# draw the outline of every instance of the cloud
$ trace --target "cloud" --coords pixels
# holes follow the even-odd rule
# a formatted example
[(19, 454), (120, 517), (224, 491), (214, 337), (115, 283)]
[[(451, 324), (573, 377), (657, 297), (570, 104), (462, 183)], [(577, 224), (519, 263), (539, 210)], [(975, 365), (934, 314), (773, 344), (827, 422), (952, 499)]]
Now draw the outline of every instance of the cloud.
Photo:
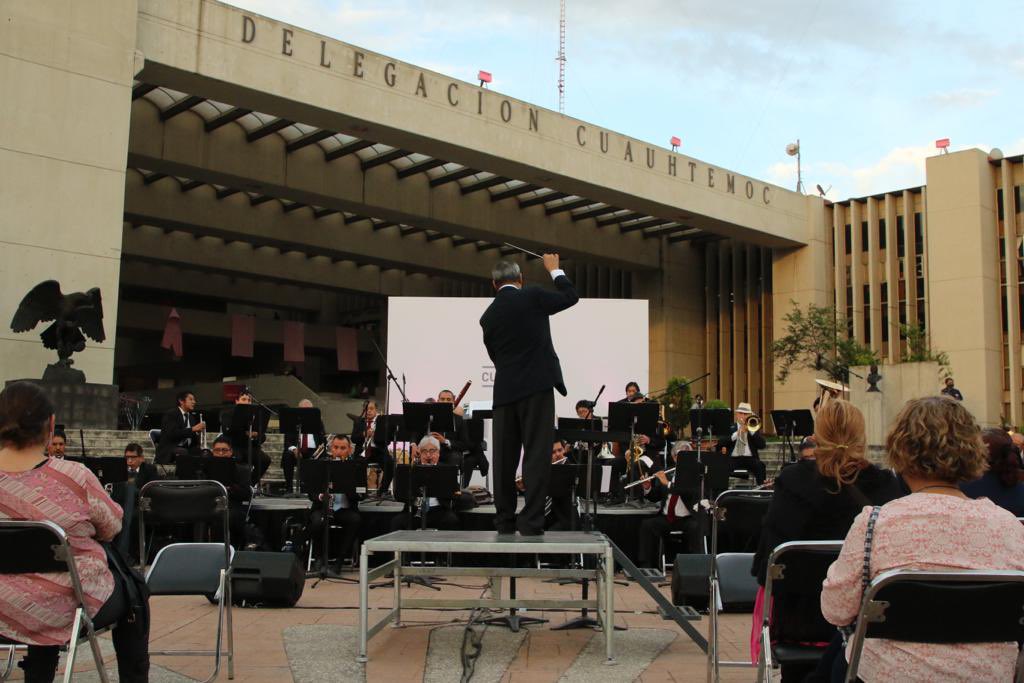
[(989, 99), (999, 94), (998, 90), (974, 88), (963, 88), (955, 90), (933, 94), (924, 98), (924, 103), (929, 106), (943, 108), (959, 109), (979, 106)]

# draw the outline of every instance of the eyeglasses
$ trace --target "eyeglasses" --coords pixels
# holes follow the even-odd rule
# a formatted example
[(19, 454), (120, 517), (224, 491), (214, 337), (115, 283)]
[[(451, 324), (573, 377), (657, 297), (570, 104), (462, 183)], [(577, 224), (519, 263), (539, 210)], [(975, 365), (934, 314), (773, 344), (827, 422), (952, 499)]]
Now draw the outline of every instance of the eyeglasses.
[(419, 452), (427, 454), (436, 453), (440, 453), (439, 449), (435, 448), (421, 448)]
[(212, 453), (219, 454), (231, 454), (231, 449), (224, 447), (216, 447), (212, 449)]

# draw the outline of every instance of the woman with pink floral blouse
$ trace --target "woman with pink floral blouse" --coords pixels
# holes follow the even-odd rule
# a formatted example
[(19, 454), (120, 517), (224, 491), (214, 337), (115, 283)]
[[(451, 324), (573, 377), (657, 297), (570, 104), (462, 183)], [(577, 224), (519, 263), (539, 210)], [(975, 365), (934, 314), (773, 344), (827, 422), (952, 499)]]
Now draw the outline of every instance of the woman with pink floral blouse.
[[(48, 398), (36, 385), (17, 381), (0, 392), (0, 519), (47, 520), (56, 523), (66, 531), (81, 581), (87, 610), (97, 628), (117, 624), (113, 632), (120, 682), (148, 680), (148, 631), (124, 623), (136, 624), (125, 587), (114, 578), (102, 542), (109, 542), (121, 528), (122, 509), (111, 500), (96, 477), (82, 464), (46, 456), (45, 449), (54, 428), (54, 409)], [(52, 682), (58, 662), (59, 646), (69, 641), (76, 603), (67, 573), (61, 574), (21, 574), (0, 576), (0, 635), (30, 646), (22, 664), (26, 683)]]
[[(986, 452), (978, 425), (961, 403), (946, 397), (930, 397), (907, 402), (887, 437), (888, 459), (894, 470), (903, 477), (912, 494), (882, 505), (874, 527), (870, 564), (871, 577), (892, 569), (947, 570), (1024, 570), (1024, 528), (1013, 515), (986, 499), (968, 499), (958, 487), (961, 482), (977, 479), (986, 468)], [(932, 681), (1011, 681), (1018, 651), (1016, 643), (932, 644), (870, 639), (865, 642), (858, 675), (864, 683)], [(854, 622), (862, 602), (862, 570), (867, 526), (872, 508), (866, 507), (853, 523), (838, 559), (830, 566), (821, 597), (822, 613), (828, 621), (840, 627)], [(834, 679), (846, 670), (846, 657), (839, 656), (832, 671)]]

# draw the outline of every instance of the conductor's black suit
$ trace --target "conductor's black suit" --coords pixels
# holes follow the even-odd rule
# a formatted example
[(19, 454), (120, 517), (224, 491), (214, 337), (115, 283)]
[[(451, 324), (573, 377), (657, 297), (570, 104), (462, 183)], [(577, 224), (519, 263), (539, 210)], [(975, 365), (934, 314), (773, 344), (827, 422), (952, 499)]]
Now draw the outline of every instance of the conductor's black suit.
[(515, 476), (521, 449), (525, 451), (523, 473), (526, 490), (525, 505), (518, 524), (519, 533), (534, 535), (543, 533), (545, 501), (551, 464), (551, 449), (554, 436), (554, 389), (566, 395), (560, 364), (551, 339), (549, 317), (574, 305), (580, 299), (573, 285), (561, 270), (553, 270), (552, 275), (557, 292), (535, 287), (518, 288), (509, 284), (501, 287), (480, 320), (485, 345), (495, 368), (493, 399), (494, 459), (494, 493), (496, 509), (496, 527), (500, 533), (513, 533), (516, 529), (515, 513), (517, 501)]

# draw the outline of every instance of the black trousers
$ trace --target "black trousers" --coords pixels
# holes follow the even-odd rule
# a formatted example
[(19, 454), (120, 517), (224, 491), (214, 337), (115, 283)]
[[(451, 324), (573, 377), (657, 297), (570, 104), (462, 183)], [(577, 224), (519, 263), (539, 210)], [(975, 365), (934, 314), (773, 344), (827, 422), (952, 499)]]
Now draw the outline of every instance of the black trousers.
[(461, 484), (463, 488), (468, 487), (474, 470), (478, 469), (485, 478), (489, 470), (489, 462), (483, 453), (468, 453), (463, 458), (461, 465), (461, 471), (462, 479)]
[[(332, 545), (330, 554), (334, 555), (340, 564), (341, 560), (352, 556), (361, 523), (361, 518), (358, 510), (346, 509), (334, 510), (332, 523), (341, 527), (341, 536), (339, 545)], [(325, 554), (322, 547), (323, 535), (323, 512), (318, 509), (312, 512), (310, 516), (310, 541), (314, 550), (314, 556), (326, 563), (329, 558)]]
[(297, 460), (294, 452), (286, 448), (282, 453), (281, 461), (281, 465), (283, 472), (287, 490), (291, 491), (293, 487), (294, 476)]
[[(521, 533), (538, 534), (543, 532), (545, 521), (544, 510), (551, 465), (551, 451), (554, 438), (554, 399), (553, 388), (531, 395), (510, 404), (495, 407), (493, 414), (494, 444), (494, 495), (496, 510), (495, 525), (499, 531), (510, 532), (517, 526)], [(516, 473), (521, 451), (523, 452), (523, 476), (526, 490), (524, 507), (516, 522), (517, 490), (515, 485)]]
[(697, 517), (693, 515), (681, 518), (677, 517), (670, 523), (666, 515), (660, 513), (656, 516), (646, 519), (641, 522), (639, 529), (638, 559), (641, 567), (655, 568), (661, 565), (660, 548), (660, 542), (672, 531), (684, 531), (688, 553), (704, 553), (702, 534)]
[[(112, 638), (117, 660), (119, 679), (122, 683), (145, 683), (148, 679), (149, 669), (148, 632), (127, 624), (122, 629), (121, 622), (127, 619), (131, 611), (128, 597), (122, 584), (115, 579), (113, 593), (93, 618), (94, 627), (98, 629), (113, 625)], [(19, 666), (23, 669), (26, 683), (51, 683), (54, 679), (59, 660), (59, 647), (31, 645)], [(87, 643), (80, 646), (80, 656), (92, 657)]]
[(576, 508), (573, 504), (572, 497), (559, 497), (551, 499), (551, 507), (545, 519), (545, 529), (551, 531), (569, 531), (574, 528), (578, 530), (580, 527)]

